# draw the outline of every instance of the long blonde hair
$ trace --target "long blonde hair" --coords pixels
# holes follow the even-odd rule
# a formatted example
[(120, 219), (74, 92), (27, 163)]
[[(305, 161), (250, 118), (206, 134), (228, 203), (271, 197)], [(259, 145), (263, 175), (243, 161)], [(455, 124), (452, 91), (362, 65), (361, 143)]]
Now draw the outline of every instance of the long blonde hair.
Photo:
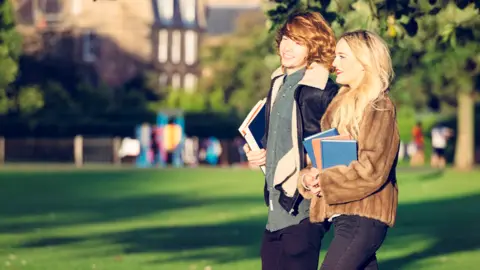
[(355, 89), (348, 86), (341, 87), (337, 96), (338, 107), (333, 115), (332, 126), (337, 128), (341, 134), (348, 134), (357, 140), (359, 133), (359, 126), (365, 110), (369, 106), (375, 107), (375, 102), (385, 97), (385, 93), (388, 89), (394, 74), (393, 72), (390, 54), (387, 44), (377, 34), (364, 30), (349, 32), (343, 34), (339, 39), (344, 39), (351, 49), (357, 59), (362, 65), (364, 69), (364, 76), (359, 84)]

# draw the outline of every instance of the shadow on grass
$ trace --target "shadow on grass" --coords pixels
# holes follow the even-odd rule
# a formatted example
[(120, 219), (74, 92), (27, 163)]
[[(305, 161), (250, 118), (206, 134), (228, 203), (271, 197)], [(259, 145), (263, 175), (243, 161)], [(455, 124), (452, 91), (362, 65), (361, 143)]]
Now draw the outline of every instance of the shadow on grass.
[[(264, 217), (255, 217), (251, 219), (212, 225), (173, 226), (169, 227), (135, 229), (122, 232), (75, 238), (46, 238), (23, 244), (20, 248), (32, 248), (48, 246), (56, 246), (92, 240), (98, 240), (118, 244), (123, 247), (123, 254), (161, 252), (174, 254), (167, 259), (152, 262), (157, 264), (179, 261), (211, 260), (215, 263), (225, 263), (255, 258), (259, 258), (259, 245), (265, 221)], [(386, 243), (382, 248), (390, 251), (408, 246), (410, 239), (418, 238), (424, 240), (433, 240), (432, 244), (420, 251), (389, 260), (380, 260), (380, 269), (401, 269), (416, 261), (439, 255), (457, 252), (476, 250), (480, 248), (480, 235), (471, 233), (477, 228), (477, 223), (474, 219), (477, 212), (474, 206), (480, 204), (480, 195), (415, 204), (400, 205), (399, 210), (398, 222), (394, 229), (390, 230)]]
[(436, 180), (440, 178), (444, 175), (444, 170), (439, 169), (425, 174), (421, 176), (420, 180)]
[[(33, 174), (29, 173), (3, 173), (0, 178), (0, 233), (27, 233), (35, 230), (55, 228), (63, 226), (89, 224), (107, 222), (120, 222), (163, 212), (208, 205), (240, 205), (255, 202), (262, 202), (261, 197), (200, 197), (189, 188), (177, 190), (174, 194), (168, 188), (180, 179), (175, 179), (175, 172), (154, 172), (152, 177), (152, 171), (138, 171), (116, 172), (54, 172)], [(159, 187), (165, 186), (165, 191), (158, 191), (150, 192), (148, 186)], [(135, 191), (136, 187), (143, 185), (143, 188)]]
[[(42, 181), (19, 176), (8, 183), (0, 180), (0, 195), (5, 196), (15, 191), (21, 191), (24, 185), (30, 184), (33, 190), (2, 200), (0, 215), (4, 218), (20, 218), (24, 216), (53, 212), (66, 214), (87, 213), (92, 214), (82, 217), (54, 222), (21, 221), (6, 223), (0, 222), (0, 232), (10, 233), (14, 232), (21, 233), (40, 227), (54, 228), (70, 224), (79, 225), (98, 222), (113, 222), (131, 219), (163, 211), (173, 211), (187, 207), (198, 207), (204, 205), (228, 206), (233, 211), (238, 207), (255, 204), (261, 205), (263, 201), (259, 192), (258, 197), (250, 196), (226, 197), (231, 193), (225, 192), (225, 197), (219, 198), (214, 196), (202, 198), (188, 196), (192, 189), (180, 190), (180, 194), (160, 193), (152, 194), (144, 191), (143, 195), (114, 197), (108, 196), (112, 189), (119, 193), (132, 188), (132, 178), (141, 181), (143, 174), (138, 172), (133, 175), (128, 173), (117, 174), (96, 172), (81, 175), (81, 179), (72, 178), (72, 174), (56, 174), (50, 177), (42, 176)], [(81, 236), (55, 237), (47, 236), (24, 242), (12, 248), (64, 247), (90, 241), (116, 244), (121, 250), (110, 255), (163, 252), (171, 255), (151, 262), (155, 264), (164, 264), (169, 262), (209, 260), (215, 263), (226, 263), (259, 258), (260, 239), (265, 225), (265, 216), (258, 214), (246, 219), (210, 224), (163, 226), (132, 229), (108, 233), (93, 233), (83, 232)], [(407, 249), (403, 255), (387, 260), (380, 258), (380, 269), (401, 269), (419, 260), (450, 253), (480, 249), (480, 234), (474, 233), (478, 224), (478, 206), (480, 202), (480, 194), (464, 197), (400, 205), (398, 211), (397, 224), (389, 233), (387, 240), (381, 249), (389, 252)], [(431, 244), (416, 252), (411, 239), (417, 239)], [(216, 215), (215, 210), (204, 210), (206, 215)], [(159, 180), (157, 184), (168, 183), (171, 179), (164, 180)], [(93, 251), (86, 256), (99, 256)]]
[(419, 238), (423, 240), (430, 240), (433, 242), (425, 248), (417, 252), (413, 252), (408, 255), (385, 261), (386, 260), (380, 260), (380, 269), (401, 269), (416, 261), (436, 256), (457, 252), (477, 250), (480, 248), (480, 234), (474, 232), (477, 230), (479, 220), (478, 209), (480, 202), (480, 195), (472, 195), (472, 196), (420, 203), (416, 204), (404, 204), (399, 206), (397, 219), (398, 221), (394, 228), (390, 230), (385, 245), (381, 248), (389, 250), (408, 247), (409, 245), (414, 246), (418, 243), (412, 242), (408, 242), (412, 239)]
[[(81, 237), (59, 237), (45, 238), (25, 243), (19, 247), (24, 248), (55, 247), (89, 241), (97, 241), (117, 244), (124, 247), (120, 254), (128, 254), (159, 252), (170, 253), (167, 259), (153, 261), (154, 264), (194, 260), (211, 260), (217, 263), (224, 263), (246, 259), (259, 258), (260, 241), (265, 224), (265, 217), (255, 217), (251, 219), (210, 225), (196, 225), (133, 229), (128, 231)], [(118, 253), (107, 254), (112, 257), (119, 255)], [(89, 256), (95, 256), (93, 251)], [(230, 248), (234, 248), (233, 252)]]

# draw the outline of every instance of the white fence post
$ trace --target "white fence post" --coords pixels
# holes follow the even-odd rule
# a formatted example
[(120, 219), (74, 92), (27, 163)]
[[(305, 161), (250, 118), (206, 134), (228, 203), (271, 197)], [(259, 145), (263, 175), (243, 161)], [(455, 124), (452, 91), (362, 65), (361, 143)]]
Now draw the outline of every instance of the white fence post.
[(83, 136), (79, 135), (76, 135), (74, 139), (74, 159), (76, 167), (82, 167), (83, 165)]
[(121, 138), (119, 137), (114, 137), (113, 140), (113, 160), (114, 165), (121, 165), (121, 159), (119, 155), (119, 151), (121, 146)]

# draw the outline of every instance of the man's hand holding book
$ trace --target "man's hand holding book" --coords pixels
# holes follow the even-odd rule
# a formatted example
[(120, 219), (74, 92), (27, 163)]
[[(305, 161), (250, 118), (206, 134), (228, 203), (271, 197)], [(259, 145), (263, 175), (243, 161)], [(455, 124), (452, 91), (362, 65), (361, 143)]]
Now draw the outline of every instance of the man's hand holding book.
[(248, 144), (244, 144), (243, 149), (245, 152), (248, 160), (251, 166), (264, 166), (266, 162), (266, 150), (262, 148), (263, 149), (257, 150), (251, 150)]

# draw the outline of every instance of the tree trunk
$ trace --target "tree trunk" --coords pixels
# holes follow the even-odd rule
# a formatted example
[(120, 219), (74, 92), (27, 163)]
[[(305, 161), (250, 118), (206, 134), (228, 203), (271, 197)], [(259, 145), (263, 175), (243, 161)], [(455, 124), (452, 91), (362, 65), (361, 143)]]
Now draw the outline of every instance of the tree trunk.
[(461, 170), (472, 170), (474, 163), (474, 100), (471, 93), (462, 91), (457, 95), (458, 103), (457, 128), (457, 132), (456, 136), (457, 138), (454, 164), (455, 162), (455, 168)]

